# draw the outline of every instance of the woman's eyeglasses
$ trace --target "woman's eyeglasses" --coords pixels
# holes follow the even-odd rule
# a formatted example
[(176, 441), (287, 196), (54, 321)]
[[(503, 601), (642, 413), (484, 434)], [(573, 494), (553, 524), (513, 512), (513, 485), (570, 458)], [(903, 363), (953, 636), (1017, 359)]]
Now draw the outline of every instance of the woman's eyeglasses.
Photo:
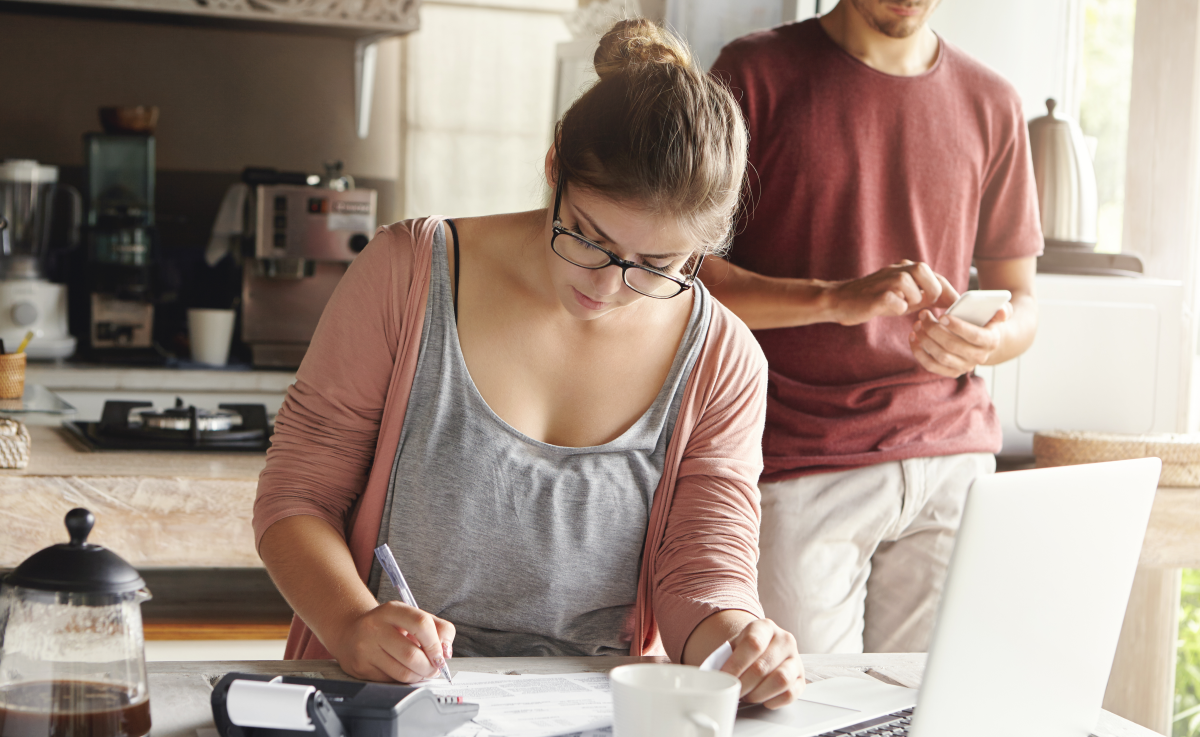
[(559, 215), (563, 189), (563, 177), (560, 176), (556, 191), (552, 228), (551, 248), (559, 256), (571, 264), (590, 270), (598, 270), (614, 265), (621, 267), (623, 282), (635, 292), (655, 299), (670, 299), (692, 288), (704, 258), (701, 254), (690, 274), (678, 277), (652, 267), (621, 259), (610, 251), (563, 227)]

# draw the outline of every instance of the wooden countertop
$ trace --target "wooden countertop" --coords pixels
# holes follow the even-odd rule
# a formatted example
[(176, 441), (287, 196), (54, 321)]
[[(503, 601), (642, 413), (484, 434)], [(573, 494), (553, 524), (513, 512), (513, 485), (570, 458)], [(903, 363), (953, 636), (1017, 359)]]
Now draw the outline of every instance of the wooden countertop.
[[(148, 664), (154, 737), (195, 737), (198, 728), (213, 728), (210, 698), (212, 682), (230, 671), (279, 675), (301, 674), (316, 677), (349, 679), (334, 661), (303, 661), (203, 662), (153, 662)], [(896, 685), (919, 688), (925, 665), (925, 654), (867, 654), (863, 655), (805, 655), (806, 676), (811, 682), (837, 676), (872, 678)], [(637, 662), (661, 662), (664, 658), (603, 657), (547, 658), (456, 658), (449, 661), (451, 672), (470, 671), (488, 673), (550, 674), (576, 672), (605, 672), (617, 666)], [(1156, 733), (1107, 712), (1101, 712), (1094, 734), (1098, 737), (1161, 737)]]
[(1148, 526), (1139, 565), (1148, 568), (1200, 568), (1200, 488), (1158, 487)]
[(98, 520), (89, 540), (109, 547), (136, 567), (262, 567), (254, 546), (251, 519), (258, 476), (266, 462), (264, 453), (88, 452), (72, 444), (59, 428), (30, 426), (32, 443), (30, 464), (25, 470), (0, 470), (0, 530), (0, 568), (14, 567), (35, 551), (68, 539), (62, 520), (71, 507), (87, 507)]
[(0, 478), (16, 476), (133, 476), (149, 478), (229, 479), (255, 481), (265, 464), (265, 453), (137, 451), (113, 451), (91, 452), (71, 438), (59, 427), (30, 425), (31, 443), (30, 463), (26, 469), (0, 469)]

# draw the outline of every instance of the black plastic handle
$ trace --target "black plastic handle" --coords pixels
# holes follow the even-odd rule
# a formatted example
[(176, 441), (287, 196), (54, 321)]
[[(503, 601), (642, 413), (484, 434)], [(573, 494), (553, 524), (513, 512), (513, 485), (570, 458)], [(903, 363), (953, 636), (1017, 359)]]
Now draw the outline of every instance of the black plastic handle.
[(95, 517), (90, 511), (84, 508), (76, 508), (69, 511), (65, 517), (65, 524), (69, 533), (72, 546), (78, 547), (84, 545), (95, 523)]

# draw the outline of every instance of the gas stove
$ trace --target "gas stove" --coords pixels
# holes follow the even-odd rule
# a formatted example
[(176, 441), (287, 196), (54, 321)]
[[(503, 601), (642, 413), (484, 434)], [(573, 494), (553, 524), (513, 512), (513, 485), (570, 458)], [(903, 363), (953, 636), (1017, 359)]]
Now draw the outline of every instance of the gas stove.
[(158, 412), (149, 401), (106, 401), (99, 422), (65, 422), (64, 429), (90, 450), (240, 451), (265, 452), (273, 428), (268, 424), (266, 409), (262, 404), (221, 404), (215, 412), (184, 404), (181, 399), (176, 399), (175, 406)]

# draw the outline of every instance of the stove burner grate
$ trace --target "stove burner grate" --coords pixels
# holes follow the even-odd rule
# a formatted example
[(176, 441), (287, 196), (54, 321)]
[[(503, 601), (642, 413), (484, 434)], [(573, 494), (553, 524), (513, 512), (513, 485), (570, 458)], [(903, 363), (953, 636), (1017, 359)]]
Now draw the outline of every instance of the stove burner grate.
[[(68, 422), (63, 424), (68, 432), (92, 450), (159, 450), (266, 451), (272, 429), (268, 423), (265, 407), (260, 404), (220, 404), (218, 413), (209, 412), (185, 405), (177, 398), (175, 407), (160, 413), (136, 410), (153, 407), (152, 403), (139, 401), (106, 401), (100, 422)], [(137, 418), (137, 422), (131, 421), (131, 416)]]

